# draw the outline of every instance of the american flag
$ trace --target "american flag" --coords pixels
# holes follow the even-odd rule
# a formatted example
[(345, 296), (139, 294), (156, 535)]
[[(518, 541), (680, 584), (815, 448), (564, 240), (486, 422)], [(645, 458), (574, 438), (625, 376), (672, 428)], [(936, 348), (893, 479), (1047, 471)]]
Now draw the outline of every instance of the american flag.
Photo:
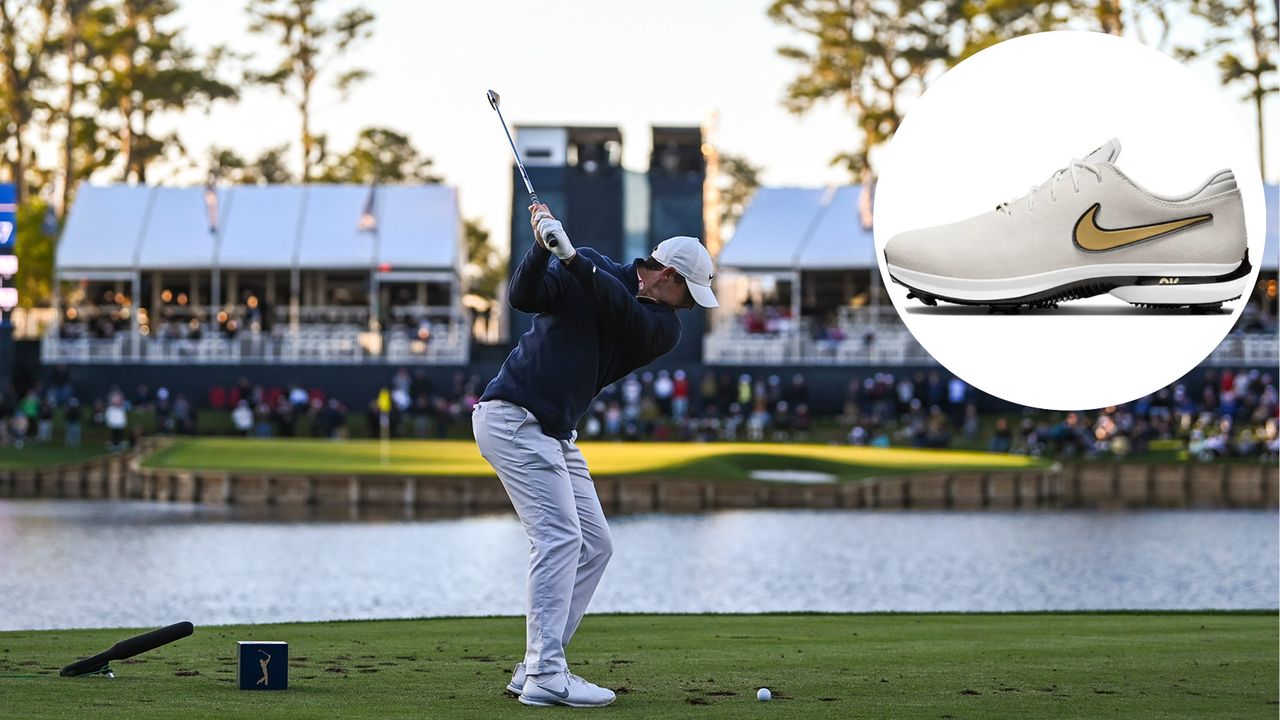
[(205, 186), (203, 198), (206, 206), (208, 229), (210, 234), (216, 234), (219, 229), (219, 201), (214, 178), (211, 174)]
[(363, 232), (376, 232), (378, 223), (375, 213), (376, 185), (370, 184), (364, 207), (360, 216), (357, 227), (358, 231)]

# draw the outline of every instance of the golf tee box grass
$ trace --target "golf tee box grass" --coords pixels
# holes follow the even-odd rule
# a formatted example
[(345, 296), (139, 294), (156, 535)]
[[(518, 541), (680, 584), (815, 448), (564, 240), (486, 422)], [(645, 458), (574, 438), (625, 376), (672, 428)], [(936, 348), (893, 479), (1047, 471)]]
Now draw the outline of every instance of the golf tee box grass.
[[(923, 471), (964, 470), (1012, 470), (1048, 467), (1049, 463), (1035, 458), (970, 451), (879, 448), (809, 444), (717, 443), (585, 442), (579, 444), (594, 476), (662, 476), (707, 479), (748, 479), (752, 470), (803, 470), (827, 473), (845, 481)], [(198, 438), (177, 440), (144, 460), (144, 467), (165, 469), (286, 473), (292, 475), (321, 474), (383, 474), (452, 477), (491, 477), (493, 471), (480, 455), (474, 441), (422, 441), (398, 440), (389, 444), (387, 462), (382, 462), (382, 447), (378, 440), (351, 440)]]
[[(1279, 626), (1275, 610), (1257, 612), (959, 614), (588, 615), (570, 650), (571, 671), (618, 692), (617, 703), (605, 709), (575, 712), (621, 718), (1015, 718), (1019, 720), (1070, 718), (1276, 718)], [(73, 717), (151, 719), (222, 717), (285, 718), (527, 718), (537, 713), (503, 691), (523, 648), (524, 618), (496, 617), (198, 627), (195, 636), (116, 665), (117, 677), (57, 678), (58, 668), (89, 648), (109, 645), (127, 629), (0, 632), (0, 716), (35, 720)], [(291, 682), (288, 693), (249, 693), (236, 690), (235, 641), (247, 637), (273, 637), (289, 641)], [(772, 702), (756, 701), (758, 687), (771, 688)]]

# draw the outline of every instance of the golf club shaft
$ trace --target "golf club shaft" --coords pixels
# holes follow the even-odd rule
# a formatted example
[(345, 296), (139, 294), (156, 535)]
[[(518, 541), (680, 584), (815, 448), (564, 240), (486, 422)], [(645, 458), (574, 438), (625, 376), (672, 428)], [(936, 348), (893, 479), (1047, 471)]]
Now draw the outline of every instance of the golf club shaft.
[[(516, 146), (500, 109), (491, 99), (491, 105), (498, 115), (512, 150), (517, 166), (527, 190), (532, 204), (541, 204), (533, 187)], [(558, 239), (552, 234), (544, 240), (549, 249), (558, 246)]]
[(505, 133), (507, 137), (515, 159), (517, 166), (520, 172), (527, 191), (534, 203), (537, 203), (535, 191), (525, 169), (520, 155), (499, 108), (495, 106), (495, 110), (498, 114)]

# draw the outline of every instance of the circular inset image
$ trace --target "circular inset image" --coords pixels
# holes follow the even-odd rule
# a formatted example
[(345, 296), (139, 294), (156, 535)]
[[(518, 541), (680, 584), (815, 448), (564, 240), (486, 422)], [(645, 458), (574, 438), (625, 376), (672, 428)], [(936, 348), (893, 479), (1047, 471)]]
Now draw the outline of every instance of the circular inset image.
[(1253, 147), (1231, 118), (1223, 96), (1172, 59), (1136, 42), (1097, 33), (1051, 32), (1007, 40), (964, 61), (933, 83), (904, 119), (883, 156), (874, 207), (876, 245), (886, 288), (901, 318), (918, 341), (942, 365), (983, 391), (1022, 405), (1059, 410), (1103, 407), (1127, 402), (1176, 381), (1208, 355), (1232, 327), (1257, 276), (1265, 234), (1265, 207)]

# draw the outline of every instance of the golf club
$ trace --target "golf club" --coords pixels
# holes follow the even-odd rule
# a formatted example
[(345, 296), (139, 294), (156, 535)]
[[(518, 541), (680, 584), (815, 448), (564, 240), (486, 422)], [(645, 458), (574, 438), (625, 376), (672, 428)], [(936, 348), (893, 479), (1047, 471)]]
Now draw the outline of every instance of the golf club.
[(115, 676), (108, 663), (113, 660), (123, 660), (159, 647), (191, 635), (193, 631), (193, 624), (184, 621), (120, 641), (107, 650), (91, 657), (69, 664), (61, 669), (60, 675), (64, 677), (76, 677), (99, 674), (103, 674), (110, 678)]
[[(498, 115), (508, 139), (515, 158), (516, 165), (522, 177), (532, 204), (541, 204), (526, 171), (514, 142), (500, 110), (500, 96), (494, 90), (488, 90), (486, 94), (490, 105)], [(550, 248), (557, 247), (558, 241), (553, 234), (546, 239), (546, 245)]]

